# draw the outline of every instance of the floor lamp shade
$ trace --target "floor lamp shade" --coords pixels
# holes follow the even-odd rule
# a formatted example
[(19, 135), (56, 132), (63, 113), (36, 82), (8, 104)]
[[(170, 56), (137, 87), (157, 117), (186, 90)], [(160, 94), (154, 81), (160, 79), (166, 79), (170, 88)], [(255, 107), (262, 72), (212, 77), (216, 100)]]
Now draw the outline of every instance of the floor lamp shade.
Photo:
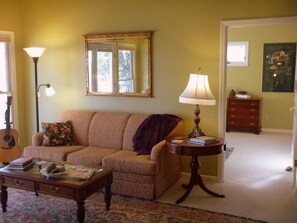
[(46, 49), (46, 48), (35, 47), (32, 47), (28, 48), (24, 48), (24, 49), (30, 57), (35, 58), (39, 58), (43, 53)]

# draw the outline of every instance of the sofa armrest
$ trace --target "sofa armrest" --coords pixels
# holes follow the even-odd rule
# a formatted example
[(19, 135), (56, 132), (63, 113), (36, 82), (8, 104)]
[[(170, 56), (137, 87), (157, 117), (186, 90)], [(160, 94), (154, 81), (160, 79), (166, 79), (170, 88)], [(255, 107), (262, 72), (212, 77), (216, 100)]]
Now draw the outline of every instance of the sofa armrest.
[(37, 132), (39, 133), (34, 133), (32, 137), (32, 146), (42, 146), (43, 140), (43, 132)]
[(167, 145), (166, 140), (163, 140), (152, 148), (150, 156), (151, 160), (155, 161), (159, 163), (161, 177), (166, 175), (174, 169), (178, 168), (179, 170), (180, 162), (179, 157), (177, 154), (171, 153), (168, 149)]
[(157, 144), (152, 148), (150, 156), (151, 160), (158, 161), (160, 161), (163, 154), (165, 150), (167, 150), (166, 140), (164, 140), (162, 141)]
[[(169, 153), (169, 157), (170, 155), (171, 157), (172, 153), (170, 153), (167, 147), (167, 144), (165, 139), (154, 146), (151, 151), (151, 155), (150, 156), (151, 160), (157, 161), (161, 161), (164, 152), (165, 153)], [(183, 135), (183, 121), (179, 121), (179, 122), (175, 128), (171, 131), (167, 137), (179, 136)]]

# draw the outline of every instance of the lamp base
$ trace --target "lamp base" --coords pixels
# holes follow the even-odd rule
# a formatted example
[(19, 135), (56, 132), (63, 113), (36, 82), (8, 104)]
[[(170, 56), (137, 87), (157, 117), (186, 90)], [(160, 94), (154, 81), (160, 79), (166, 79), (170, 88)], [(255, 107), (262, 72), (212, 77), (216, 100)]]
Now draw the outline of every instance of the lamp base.
[(188, 138), (197, 138), (195, 137), (205, 136), (205, 135), (201, 130), (200, 128), (196, 129), (198, 128), (194, 128), (191, 133), (188, 134)]
[(199, 116), (200, 112), (200, 108), (198, 104), (197, 104), (194, 111), (194, 116), (195, 114), (194, 119), (195, 127), (192, 132), (188, 135), (189, 138), (193, 138), (201, 136), (204, 136), (205, 135), (201, 130), (199, 127), (200, 118)]

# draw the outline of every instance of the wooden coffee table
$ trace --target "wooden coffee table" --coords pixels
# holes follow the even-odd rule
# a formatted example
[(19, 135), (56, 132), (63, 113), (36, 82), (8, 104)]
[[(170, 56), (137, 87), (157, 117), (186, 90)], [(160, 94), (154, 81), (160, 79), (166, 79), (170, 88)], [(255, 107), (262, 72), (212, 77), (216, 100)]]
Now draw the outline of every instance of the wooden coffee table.
[(33, 168), (25, 172), (13, 171), (10, 170), (6, 167), (0, 169), (1, 202), (3, 212), (7, 212), (7, 204), (8, 196), (7, 187), (11, 187), (15, 188), (35, 192), (37, 196), (39, 192), (42, 193), (74, 200), (77, 202), (77, 219), (79, 223), (84, 222), (85, 212), (85, 199), (96, 192), (98, 192), (101, 188), (105, 188), (104, 194), (104, 198), (106, 205), (106, 209), (109, 210), (111, 201), (111, 185), (113, 181), (113, 177), (112, 170), (109, 168), (96, 167), (99, 168), (104, 169), (96, 173), (88, 180), (79, 181), (75, 180), (63, 179), (52, 178), (50, 179), (44, 176), (39, 173), (39, 166), (35, 165), (34, 164)]

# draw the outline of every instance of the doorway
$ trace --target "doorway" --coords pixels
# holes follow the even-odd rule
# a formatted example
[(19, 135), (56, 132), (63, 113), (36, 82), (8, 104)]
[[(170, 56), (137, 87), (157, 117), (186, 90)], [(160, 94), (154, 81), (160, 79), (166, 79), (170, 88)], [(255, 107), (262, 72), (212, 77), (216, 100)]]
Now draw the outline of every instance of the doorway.
[[(228, 28), (245, 27), (249, 27), (269, 25), (286, 24), (297, 24), (297, 17), (285, 17), (281, 18), (260, 19), (243, 20), (223, 21), (222, 20), (220, 28), (220, 70), (219, 81), (220, 85), (219, 104), (219, 127), (218, 131), (220, 137), (225, 138), (226, 120), (226, 103), (227, 97), (226, 93), (227, 79), (226, 73), (227, 75), (227, 58), (226, 60), (227, 52)], [(219, 157), (218, 162), (218, 178), (220, 181), (224, 181), (225, 163), (223, 157)]]

